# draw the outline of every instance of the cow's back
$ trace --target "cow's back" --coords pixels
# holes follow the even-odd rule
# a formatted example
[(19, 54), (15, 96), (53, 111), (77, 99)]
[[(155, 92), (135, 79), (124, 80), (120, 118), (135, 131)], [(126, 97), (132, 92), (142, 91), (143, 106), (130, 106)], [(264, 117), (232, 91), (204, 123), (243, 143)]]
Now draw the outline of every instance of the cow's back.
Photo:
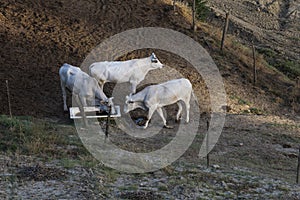
[(188, 79), (183, 78), (181, 79), (177, 79), (173, 80), (157, 85), (148, 86), (144, 92), (145, 96), (145, 100), (151, 105), (156, 103), (159, 104), (163, 106), (165, 105), (169, 105), (175, 103), (180, 100), (184, 101), (189, 99), (191, 95), (192, 89), (192, 85)]
[(191, 93), (192, 89), (192, 85), (188, 79), (182, 78), (181, 79), (177, 79), (166, 82), (158, 85), (159, 87), (160, 85), (161, 90), (163, 90), (162, 94), (168, 94), (177, 95), (178, 97), (187, 95)]
[(75, 83), (76, 77), (79, 74), (83, 73), (80, 68), (76, 67), (73, 66), (68, 64), (64, 64), (60, 69), (59, 72), (60, 78), (61, 80), (68, 89), (73, 90), (74, 85)]
[(113, 82), (117, 83), (128, 82), (132, 79), (136, 80), (143, 79), (145, 75), (148, 70), (146, 65), (147, 59), (143, 58), (141, 59), (136, 59), (124, 61), (115, 61), (107, 62), (109, 61), (99, 62), (93, 63), (89, 68), (89, 72), (91, 76), (99, 80), (107, 82)]

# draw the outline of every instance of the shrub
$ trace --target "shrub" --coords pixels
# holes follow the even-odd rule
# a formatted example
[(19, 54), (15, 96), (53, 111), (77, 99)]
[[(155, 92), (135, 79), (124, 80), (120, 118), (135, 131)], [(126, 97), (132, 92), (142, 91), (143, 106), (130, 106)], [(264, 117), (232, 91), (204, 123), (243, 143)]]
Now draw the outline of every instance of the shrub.
[(196, 0), (196, 6), (195, 4), (196, 13), (196, 17), (198, 20), (205, 21), (207, 17), (209, 12), (209, 8), (207, 4), (207, 1), (203, 0)]

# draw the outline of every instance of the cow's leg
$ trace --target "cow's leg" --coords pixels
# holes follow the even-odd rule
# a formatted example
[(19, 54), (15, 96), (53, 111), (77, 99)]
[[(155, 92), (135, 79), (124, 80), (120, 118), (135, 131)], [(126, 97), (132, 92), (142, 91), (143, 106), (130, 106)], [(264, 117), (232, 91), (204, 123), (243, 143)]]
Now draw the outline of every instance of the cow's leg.
[(164, 125), (165, 129), (166, 128), (172, 129), (173, 127), (172, 126), (168, 126), (166, 123), (166, 120), (163, 114), (162, 108), (157, 108), (157, 111), (161, 118), (162, 118)]
[(112, 107), (111, 108), (111, 112), (110, 110), (111, 114), (116, 114), (115, 106), (114, 105), (113, 101), (112, 101), (114, 97), (110, 97), (109, 99), (108, 97), (108, 106)]
[(156, 109), (156, 107), (152, 107), (154, 106), (150, 107), (148, 113), (147, 120), (144, 126), (143, 127), (145, 130), (148, 126), (148, 124), (151, 119), (151, 118), (153, 114)]
[(99, 81), (100, 86), (103, 92), (105, 81)]
[(67, 111), (68, 110), (66, 102), (66, 89), (65, 85), (63, 81), (61, 81), (61, 86), (63, 98), (64, 107), (64, 111)]
[[(102, 81), (102, 80), (98, 78), (98, 83), (100, 87), (102, 90), (102, 92), (104, 87), (105, 81)], [(96, 80), (97, 80), (97, 79), (96, 78)]]
[(78, 95), (74, 94), (73, 95), (74, 99), (76, 103), (79, 108), (79, 110), (82, 116), (85, 115), (83, 106), (82, 105), (81, 101)]
[(88, 125), (85, 113), (84, 111), (84, 107), (88, 106), (87, 105), (86, 100), (84, 97), (78, 95), (79, 100), (78, 105), (83, 118), (84, 126), (87, 127)]
[(180, 121), (179, 120), (181, 116), (182, 109), (182, 105), (181, 102), (177, 102), (178, 107), (178, 111), (176, 117), (176, 121)]
[(189, 123), (189, 116), (190, 106), (189, 101), (186, 105), (186, 123)]
[(136, 92), (137, 82), (135, 81), (130, 81), (131, 87), (131, 94), (135, 94)]
[(189, 121), (189, 117), (190, 105), (190, 98), (187, 99), (189, 100), (184, 101), (186, 109), (186, 123), (190, 122)]

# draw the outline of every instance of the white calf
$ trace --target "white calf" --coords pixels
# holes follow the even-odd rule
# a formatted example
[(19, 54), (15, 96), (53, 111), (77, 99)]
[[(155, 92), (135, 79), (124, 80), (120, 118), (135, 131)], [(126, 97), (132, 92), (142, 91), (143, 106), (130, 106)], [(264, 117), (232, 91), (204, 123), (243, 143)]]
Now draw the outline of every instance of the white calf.
[(147, 120), (143, 128), (147, 128), (149, 122), (155, 110), (156, 110), (162, 119), (165, 127), (168, 128), (172, 128), (166, 125), (166, 120), (163, 115), (162, 107), (168, 105), (172, 104), (177, 102), (179, 109), (177, 113), (176, 118), (178, 121), (182, 110), (182, 106), (180, 100), (184, 102), (186, 109), (186, 122), (189, 123), (189, 118), (190, 100), (192, 92), (192, 85), (188, 79), (182, 78), (181, 79), (177, 79), (156, 85), (149, 86), (145, 88), (141, 91), (133, 95), (126, 96), (124, 111), (126, 113), (137, 108), (141, 108), (148, 111), (148, 115)]

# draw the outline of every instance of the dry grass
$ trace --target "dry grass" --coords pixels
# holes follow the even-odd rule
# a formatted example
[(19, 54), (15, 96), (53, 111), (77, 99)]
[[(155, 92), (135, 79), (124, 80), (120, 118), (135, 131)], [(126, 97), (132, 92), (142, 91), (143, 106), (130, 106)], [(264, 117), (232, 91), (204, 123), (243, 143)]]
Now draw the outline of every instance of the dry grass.
[[(75, 134), (75, 128), (71, 126), (65, 127), (61, 127), (56, 124), (52, 124), (43, 120), (40, 120), (29, 117), (17, 117), (9, 118), (3, 115), (0, 118), (0, 129), (2, 133), (0, 136), (1, 151), (21, 154), (30, 155), (38, 155), (42, 157), (46, 157), (50, 156), (59, 158), (65, 156), (69, 157), (76, 158), (81, 154), (86, 155), (86, 151), (81, 144), (79, 139)], [(76, 144), (77, 148), (68, 148), (68, 147)], [(70, 139), (71, 134), (73, 139)]]

